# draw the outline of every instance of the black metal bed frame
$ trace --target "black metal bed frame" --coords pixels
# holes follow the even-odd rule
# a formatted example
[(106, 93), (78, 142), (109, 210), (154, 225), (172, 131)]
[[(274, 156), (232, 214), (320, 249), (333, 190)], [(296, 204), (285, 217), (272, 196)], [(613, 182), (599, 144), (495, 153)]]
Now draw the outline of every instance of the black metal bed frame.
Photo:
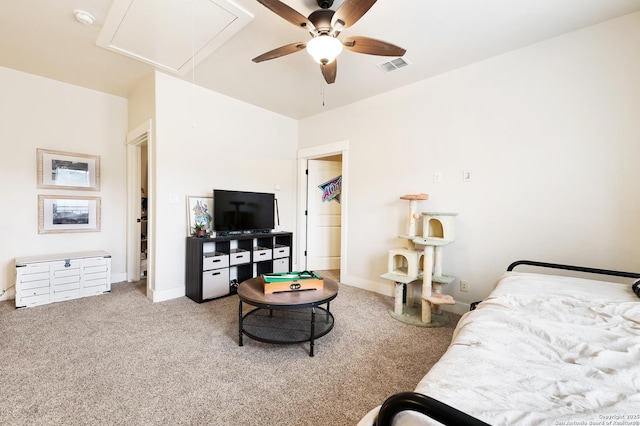
[[(391, 426), (394, 416), (403, 411), (415, 411), (425, 415), (445, 425), (456, 426), (479, 426), (488, 424), (468, 414), (428, 396), (415, 392), (401, 392), (391, 396), (383, 403), (375, 420), (374, 426)], [(586, 267), (543, 262), (524, 260), (518, 260), (508, 266), (507, 271), (513, 271), (517, 266), (524, 265), (545, 268), (558, 269), (589, 273), (593, 274), (632, 278), (636, 278), (635, 287), (640, 281), (640, 273), (635, 273)]]

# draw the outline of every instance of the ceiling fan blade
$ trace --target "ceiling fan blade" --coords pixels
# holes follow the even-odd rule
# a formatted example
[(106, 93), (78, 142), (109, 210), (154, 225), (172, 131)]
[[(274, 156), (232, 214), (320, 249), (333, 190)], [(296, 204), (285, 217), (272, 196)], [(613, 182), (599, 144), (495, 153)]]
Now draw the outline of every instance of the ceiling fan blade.
[(407, 50), (397, 46), (386, 42), (366, 37), (358, 36), (350, 37), (343, 42), (344, 47), (349, 50), (358, 53), (382, 56), (403, 56)]
[(346, 0), (336, 11), (333, 16), (331, 23), (332, 27), (335, 27), (339, 20), (342, 22), (342, 28), (346, 28), (356, 23), (376, 2), (376, 0)]
[(297, 26), (311, 31), (315, 29), (314, 25), (303, 15), (284, 3), (278, 0), (256, 0), (273, 12), (289, 22)]
[(323, 65), (321, 65), (321, 70), (324, 78), (327, 83), (330, 84), (334, 83), (336, 78), (337, 70), (337, 60), (335, 60), (330, 63)]
[(299, 43), (294, 43), (277, 48), (263, 54), (251, 60), (257, 63), (268, 60), (273, 59), (293, 53), (305, 49), (307, 43), (303, 42), (297, 42)]

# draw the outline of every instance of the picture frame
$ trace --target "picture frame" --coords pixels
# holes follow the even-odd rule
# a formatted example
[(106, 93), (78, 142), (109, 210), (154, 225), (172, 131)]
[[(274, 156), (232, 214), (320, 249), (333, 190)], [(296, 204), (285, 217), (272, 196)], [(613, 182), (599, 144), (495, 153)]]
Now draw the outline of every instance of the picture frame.
[(81, 154), (42, 149), (37, 148), (37, 183), (39, 188), (48, 188), (98, 191), (100, 188), (100, 156)]
[(38, 234), (57, 233), (100, 232), (101, 228), (101, 197), (57, 195), (38, 195)]
[(194, 235), (194, 227), (197, 222), (205, 222), (206, 226), (205, 228), (207, 236), (213, 233), (213, 197), (187, 196), (187, 200), (186, 204), (187, 208), (187, 236), (191, 236)]

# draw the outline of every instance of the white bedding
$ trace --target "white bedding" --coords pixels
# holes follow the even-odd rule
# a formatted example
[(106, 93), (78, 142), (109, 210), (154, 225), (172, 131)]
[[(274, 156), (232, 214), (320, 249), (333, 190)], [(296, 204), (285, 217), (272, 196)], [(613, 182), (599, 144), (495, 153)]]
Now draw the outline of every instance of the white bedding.
[[(491, 295), (473, 311), (464, 315), (458, 323), (450, 348), (417, 386), (416, 391), (437, 399), (493, 425), (525, 425), (600, 424), (640, 424), (640, 299), (632, 292), (629, 284), (607, 283), (583, 279), (527, 273), (509, 272), (504, 275)], [(439, 424), (417, 413), (404, 412), (395, 417), (394, 426)]]

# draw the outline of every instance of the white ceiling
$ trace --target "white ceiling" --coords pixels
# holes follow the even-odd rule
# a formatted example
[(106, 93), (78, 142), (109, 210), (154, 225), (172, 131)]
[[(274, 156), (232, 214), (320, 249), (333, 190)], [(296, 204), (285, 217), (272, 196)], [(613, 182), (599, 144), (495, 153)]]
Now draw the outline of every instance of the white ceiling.
[[(405, 57), (412, 65), (386, 74), (375, 65), (390, 58), (366, 55), (345, 51), (339, 57), (336, 83), (324, 85), (319, 67), (306, 52), (299, 52), (280, 58), (256, 64), (251, 59), (276, 47), (309, 39), (309, 34), (279, 17), (254, 0), (232, 0), (255, 18), (195, 68), (195, 72), (178, 77), (210, 89), (293, 118), (299, 119), (341, 106), (509, 51), (626, 14), (640, 11), (640, 0), (379, 0), (359, 22), (343, 31), (340, 37), (359, 35), (384, 40), (407, 49)], [(0, 0), (0, 66), (11, 68), (116, 95), (126, 97), (153, 68), (148, 64), (97, 46), (96, 41), (113, 0)], [(284, 0), (288, 5), (306, 16), (317, 8), (315, 0)], [(95, 15), (96, 23), (90, 27), (78, 23), (71, 13), (77, 7)], [(183, 2), (186, 8), (190, 7), (191, 0), (157, 0), (159, 6), (163, 2)], [(339, 7), (343, 0), (336, 0), (332, 9)], [(153, 21), (155, 12), (149, 11), (148, 20)]]

